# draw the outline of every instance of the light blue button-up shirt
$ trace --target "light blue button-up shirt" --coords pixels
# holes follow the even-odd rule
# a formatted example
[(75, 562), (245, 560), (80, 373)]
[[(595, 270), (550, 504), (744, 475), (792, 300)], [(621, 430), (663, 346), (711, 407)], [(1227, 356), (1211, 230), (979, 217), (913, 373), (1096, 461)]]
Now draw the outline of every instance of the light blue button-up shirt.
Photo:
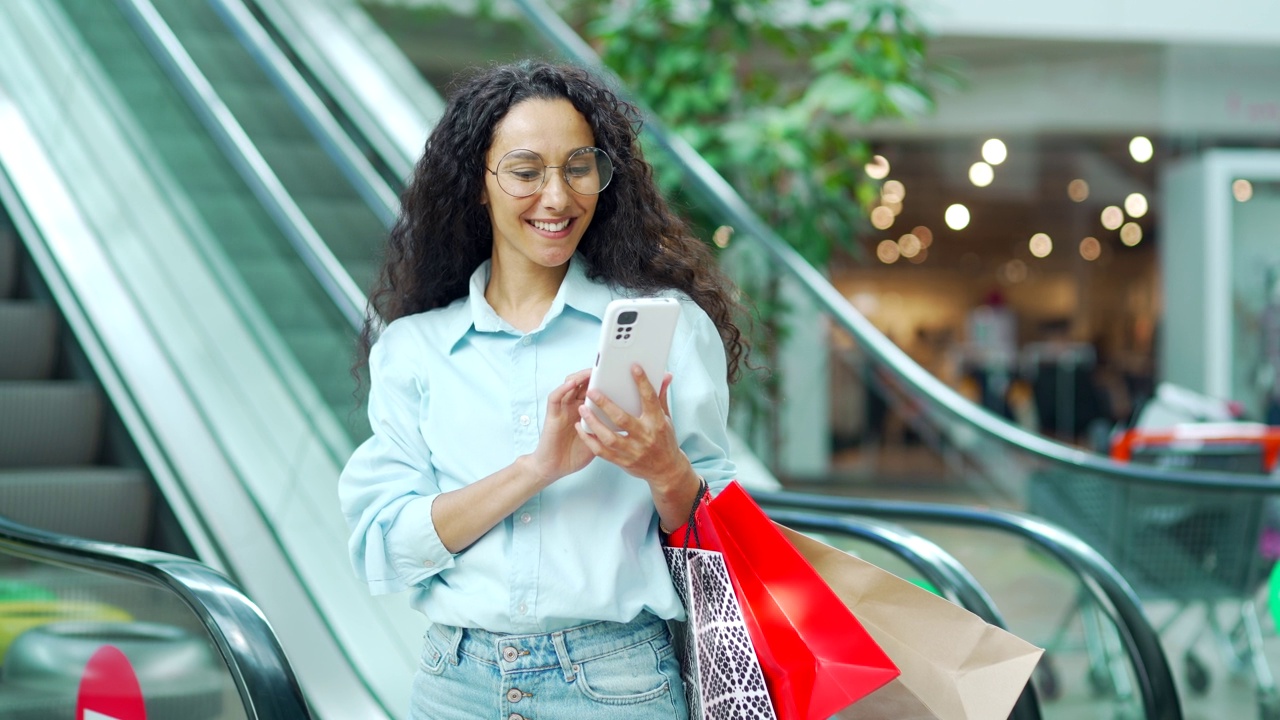
[[(549, 393), (571, 373), (593, 365), (606, 304), (626, 293), (589, 280), (576, 256), (541, 326), (526, 335), (502, 320), (483, 297), (489, 274), (488, 261), (472, 275), (468, 296), (440, 309), (397, 319), (386, 328), (371, 351), (368, 412), (374, 434), (354, 452), (340, 479), (340, 498), (352, 532), (349, 547), (356, 571), (375, 595), (411, 589), (411, 604), (434, 622), (511, 633), (548, 632), (599, 620), (627, 622), (645, 609), (663, 618), (684, 617), (661, 552), (657, 516), (647, 484), (601, 458), (544, 489), (464, 551), (453, 555), (444, 547), (430, 519), (433, 498), (494, 473), (537, 447)], [(735, 474), (728, 456), (726, 359), (721, 339), (711, 319), (688, 297), (672, 293), (681, 300), (681, 312), (668, 364), (674, 378), (667, 398), (680, 445), (698, 473), (719, 491)]]

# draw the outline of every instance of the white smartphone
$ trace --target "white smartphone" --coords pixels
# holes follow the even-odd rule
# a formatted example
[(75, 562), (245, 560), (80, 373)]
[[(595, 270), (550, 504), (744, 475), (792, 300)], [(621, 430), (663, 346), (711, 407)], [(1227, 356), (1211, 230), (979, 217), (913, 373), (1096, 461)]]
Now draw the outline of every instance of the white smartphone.
[[(655, 392), (660, 388), (680, 311), (679, 301), (673, 298), (637, 298), (612, 301), (607, 307), (599, 341), (597, 358), (588, 385), (588, 389), (597, 389), (630, 415), (638, 416), (641, 412), (640, 394), (630, 370), (634, 364), (639, 362)], [(620, 429), (588, 398), (587, 405), (614, 432)], [(583, 428), (589, 431), (584, 421)]]

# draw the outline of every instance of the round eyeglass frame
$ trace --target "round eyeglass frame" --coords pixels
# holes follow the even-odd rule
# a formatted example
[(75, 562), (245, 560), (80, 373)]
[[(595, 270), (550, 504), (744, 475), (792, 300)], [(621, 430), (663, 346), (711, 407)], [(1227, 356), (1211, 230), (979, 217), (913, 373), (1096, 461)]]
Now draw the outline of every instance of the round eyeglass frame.
[[(505, 159), (516, 153), (527, 153), (537, 158), (543, 165), (542, 179), (536, 188), (524, 194), (517, 194), (510, 191), (502, 182), (501, 177), (497, 171), (485, 166), (486, 171), (494, 176), (500, 188), (509, 195), (516, 198), (530, 197), (545, 188), (548, 176), (547, 170), (560, 169), (565, 184), (577, 194), (587, 196), (599, 194), (609, 186), (615, 173), (611, 157), (602, 149), (592, 146), (578, 148), (570, 153), (564, 164), (556, 166), (548, 165), (539, 153), (525, 148), (514, 149), (503, 155), (496, 164), (501, 167)], [(597, 167), (601, 156), (608, 163), (609, 173), (608, 177), (595, 192), (584, 192), (575, 187), (566, 170), (576, 156), (592, 151), (597, 157)]]

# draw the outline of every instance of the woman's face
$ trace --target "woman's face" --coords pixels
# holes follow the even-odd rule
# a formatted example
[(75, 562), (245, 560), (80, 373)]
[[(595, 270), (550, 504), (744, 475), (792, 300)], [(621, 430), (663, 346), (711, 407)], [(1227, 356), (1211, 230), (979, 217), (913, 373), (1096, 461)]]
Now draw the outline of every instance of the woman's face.
[[(596, 209), (598, 195), (583, 195), (569, 188), (561, 168), (549, 167), (541, 188), (529, 196), (518, 198), (503, 190), (494, 172), (486, 172), (482, 203), (487, 206), (493, 231), (493, 253), (495, 265), (510, 269), (558, 268), (567, 263), (575, 251)], [(575, 150), (594, 145), (593, 133), (585, 118), (565, 99), (530, 99), (513, 106), (496, 127), (493, 142), (488, 151), (485, 164), (489, 171), (502, 171), (498, 164), (514, 150), (533, 151), (548, 166), (562, 166)], [(529, 167), (516, 167), (520, 172), (529, 173)]]

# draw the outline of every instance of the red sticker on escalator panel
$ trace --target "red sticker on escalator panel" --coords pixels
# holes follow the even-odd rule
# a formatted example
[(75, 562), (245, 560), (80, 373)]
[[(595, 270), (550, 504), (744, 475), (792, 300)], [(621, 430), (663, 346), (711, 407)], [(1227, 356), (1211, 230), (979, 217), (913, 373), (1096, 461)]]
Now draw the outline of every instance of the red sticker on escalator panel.
[(145, 704), (139, 683), (131, 664), (123, 652), (111, 645), (104, 645), (95, 652), (86, 665), (79, 687), (75, 720), (146, 720)]

